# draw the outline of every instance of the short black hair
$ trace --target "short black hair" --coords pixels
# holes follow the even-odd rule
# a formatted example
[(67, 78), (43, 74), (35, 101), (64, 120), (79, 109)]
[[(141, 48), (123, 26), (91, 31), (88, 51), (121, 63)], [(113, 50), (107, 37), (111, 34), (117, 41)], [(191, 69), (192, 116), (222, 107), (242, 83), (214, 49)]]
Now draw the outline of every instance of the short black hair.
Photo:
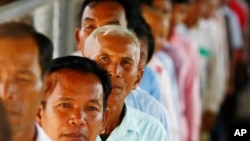
[(8, 22), (0, 24), (0, 38), (6, 38), (4, 37), (15, 38), (22, 38), (31, 37), (36, 42), (38, 46), (39, 56), (39, 62), (41, 67), (42, 77), (47, 73), (51, 65), (53, 53), (53, 44), (50, 39), (49, 39), (44, 35), (38, 32), (31, 26), (24, 23), (16, 22)]
[(125, 11), (127, 23), (128, 23), (127, 27), (130, 29), (134, 29), (136, 23), (138, 19), (138, 17), (140, 14), (140, 7), (139, 3), (135, 0), (84, 0), (82, 4), (79, 16), (80, 16), (80, 21), (81, 21), (83, 14), (83, 13), (85, 9), (90, 3), (94, 3), (106, 1), (113, 1), (118, 3), (122, 5)]
[(108, 97), (111, 92), (112, 88), (111, 80), (109, 75), (107, 71), (100, 67), (96, 62), (85, 57), (73, 56), (64, 56), (66, 57), (62, 57), (54, 59), (52, 63), (51, 70), (50, 68), (49, 74), (51, 74), (60, 70), (65, 69), (69, 69), (82, 73), (86, 74), (87, 73), (93, 74), (98, 77), (98, 78), (101, 82), (103, 89), (104, 94), (103, 98), (104, 110), (107, 106), (107, 101)]
[(138, 1), (142, 4), (145, 4), (149, 6), (152, 6), (153, 4), (153, 0), (140, 0)]
[(172, 4), (189, 4), (190, 2), (190, 0), (171, 0)]
[(148, 25), (143, 17), (141, 17), (140, 20), (141, 21), (137, 23), (135, 27), (134, 31), (139, 39), (146, 40), (147, 42), (148, 51), (147, 64), (150, 61), (153, 55), (155, 46), (153, 45), (155, 44), (153, 36), (150, 28), (149, 25)]

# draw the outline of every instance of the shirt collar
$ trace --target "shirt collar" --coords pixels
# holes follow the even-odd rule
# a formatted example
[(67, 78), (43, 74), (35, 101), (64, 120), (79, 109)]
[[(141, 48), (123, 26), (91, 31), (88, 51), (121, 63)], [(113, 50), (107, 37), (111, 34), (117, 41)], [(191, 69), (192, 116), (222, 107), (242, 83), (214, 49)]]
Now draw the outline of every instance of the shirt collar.
[(135, 132), (139, 133), (139, 131), (136, 125), (136, 122), (135, 122), (133, 114), (131, 112), (132, 108), (130, 107), (126, 104), (125, 105), (125, 115), (122, 121), (126, 125), (128, 133), (129, 132)]
[(125, 115), (122, 120), (119, 126), (116, 127), (112, 132), (109, 138), (107, 139), (112, 138), (116, 138), (122, 136), (129, 134), (127, 133), (136, 132), (139, 136), (139, 131), (137, 127), (136, 128), (136, 123), (134, 117), (133, 118), (133, 113), (132, 111), (133, 109), (125, 104)]
[[(126, 103), (125, 101), (124, 108), (125, 113), (123, 118), (120, 124), (121, 125), (119, 125), (112, 131), (110, 135), (107, 139), (107, 140), (121, 138), (119, 137), (125, 136), (129, 133), (134, 132), (139, 135), (139, 131), (136, 125), (135, 118), (134, 120), (133, 111), (132, 113), (133, 108), (132, 108), (126, 104)], [(101, 139), (99, 135), (96, 140), (97, 141), (101, 141)]]
[(36, 141), (51, 141), (51, 140), (48, 136), (38, 124), (36, 122), (36, 130), (37, 134)]

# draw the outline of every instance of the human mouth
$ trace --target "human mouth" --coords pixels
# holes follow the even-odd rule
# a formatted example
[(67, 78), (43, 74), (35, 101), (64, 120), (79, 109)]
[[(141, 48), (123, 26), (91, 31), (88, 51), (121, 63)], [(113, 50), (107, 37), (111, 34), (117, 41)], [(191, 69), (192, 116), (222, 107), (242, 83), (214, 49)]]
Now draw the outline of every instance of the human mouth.
[(86, 135), (85, 137), (82, 133), (78, 132), (74, 132), (70, 133), (64, 134), (64, 136), (74, 141), (79, 141), (86, 140)]
[(122, 91), (122, 87), (118, 85), (112, 85), (112, 91), (120, 91), (118, 92)]
[(19, 112), (18, 112), (15, 110), (7, 110), (7, 113), (9, 117), (15, 117), (19, 116)]

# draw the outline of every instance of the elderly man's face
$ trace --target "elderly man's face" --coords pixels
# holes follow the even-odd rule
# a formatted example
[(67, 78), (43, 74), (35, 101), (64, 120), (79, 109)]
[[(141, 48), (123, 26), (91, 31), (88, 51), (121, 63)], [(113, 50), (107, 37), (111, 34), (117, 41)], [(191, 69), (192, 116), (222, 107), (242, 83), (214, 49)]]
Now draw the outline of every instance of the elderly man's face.
[(76, 29), (76, 33), (75, 34), (77, 48), (78, 50), (82, 50), (84, 49), (84, 45), (86, 38), (97, 28), (106, 25), (114, 24), (116, 25), (120, 25), (124, 27), (127, 27), (127, 23), (126, 19), (125, 12), (124, 8), (119, 3), (111, 1), (105, 1), (103, 2), (98, 2), (95, 4), (91, 3), (87, 6), (83, 12), (83, 14), (81, 24), (81, 29)]
[(95, 75), (91, 74), (83, 74), (79, 72), (72, 70), (67, 69), (63, 69), (49, 75), (47, 79), (46, 83), (50, 88), (46, 90), (45, 100), (46, 102), (45, 106), (40, 108), (38, 116), (40, 124), (45, 131), (50, 137), (54, 141), (94, 141), (100, 132), (104, 121), (103, 116), (104, 116), (103, 97), (103, 88), (101, 82)]
[(10, 38), (6, 37), (4, 38), (0, 38), (0, 97), (3, 101), (6, 109), (8, 118), (12, 128), (12, 132), (17, 132), (24, 129), (28, 126), (34, 125), (35, 118), (37, 113), (38, 107), (40, 103), (40, 98), (43, 91), (43, 84), (40, 64), (39, 61), (38, 48), (36, 43), (33, 39), (28, 37), (18, 38)]
[(95, 61), (108, 71), (111, 76), (112, 86), (112, 91), (109, 97), (108, 101), (108, 105), (110, 107), (119, 103), (123, 103), (125, 98), (129, 94), (131, 90), (136, 88), (141, 78), (142, 72), (138, 71), (139, 53), (140, 50), (139, 47), (136, 47), (135, 43), (129, 39), (125, 37), (124, 38), (113, 36), (107, 36), (99, 35), (91, 47), (86, 47), (84, 52), (85, 56)]

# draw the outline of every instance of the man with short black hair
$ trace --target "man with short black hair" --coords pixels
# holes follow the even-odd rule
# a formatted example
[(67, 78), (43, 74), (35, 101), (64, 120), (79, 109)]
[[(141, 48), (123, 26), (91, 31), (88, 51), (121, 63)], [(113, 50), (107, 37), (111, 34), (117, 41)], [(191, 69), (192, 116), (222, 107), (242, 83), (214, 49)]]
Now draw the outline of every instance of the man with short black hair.
[(41, 126), (50, 137), (54, 141), (76, 140), (83, 141), (95, 141), (99, 133), (104, 133), (104, 127), (108, 115), (105, 111), (107, 106), (107, 100), (109, 95), (111, 91), (111, 82), (108, 74), (105, 70), (101, 68), (93, 61), (87, 58), (75, 56), (66, 56), (54, 60), (46, 82), (47, 88), (45, 89), (45, 93), (42, 99), (42, 104), (39, 109), (38, 116), (38, 121)]

